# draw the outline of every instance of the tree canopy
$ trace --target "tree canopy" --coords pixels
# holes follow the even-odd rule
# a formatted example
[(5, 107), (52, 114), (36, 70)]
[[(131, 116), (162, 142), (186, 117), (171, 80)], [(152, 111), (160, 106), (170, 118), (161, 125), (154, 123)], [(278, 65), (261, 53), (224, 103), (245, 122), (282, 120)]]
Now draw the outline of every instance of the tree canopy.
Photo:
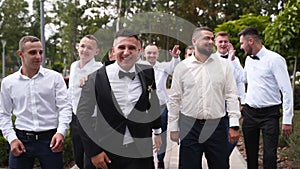
[[(101, 49), (101, 54), (95, 59), (102, 60), (106, 58), (104, 56), (111, 45), (113, 34), (117, 28), (130, 27), (135, 28), (141, 32), (141, 36), (145, 45), (149, 43), (155, 43), (164, 51), (168, 50), (175, 44), (180, 44), (182, 52), (186, 46), (190, 44), (189, 40), (193, 29), (198, 26), (208, 26), (217, 31), (221, 30), (228, 31), (231, 36), (231, 42), (239, 49), (237, 34), (241, 29), (247, 26), (256, 26), (265, 36), (266, 45), (280, 53), (284, 52), (283, 56), (292, 57), (297, 53), (297, 49), (296, 43), (299, 37), (299, 0), (290, 0), (287, 4), (287, 0), (242, 0), (238, 1), (232, 0), (206, 0), (202, 1), (194, 0), (134, 0), (130, 1), (124, 0), (88, 0), (84, 1), (76, 0), (67, 0), (46, 2), (52, 4), (51, 8), (45, 8), (45, 31), (49, 34), (46, 40), (46, 56), (48, 67), (52, 66), (50, 63), (67, 61), (65, 67), (78, 58), (77, 54), (76, 45), (82, 36), (89, 34), (94, 34), (98, 36)], [(6, 60), (11, 62), (6, 69), (12, 69), (19, 66), (19, 61), (15, 52), (18, 47), (17, 41), (23, 36), (30, 34), (40, 37), (40, 15), (39, 0), (34, 0), (30, 6), (26, 0), (2, 0), (0, 3), (0, 39), (7, 39), (6, 52)], [(166, 51), (163, 55), (162, 61), (169, 58)], [(241, 51), (238, 51), (240, 56), (243, 58)], [(34, 7), (29, 10), (29, 6)], [(275, 18), (274, 23), (272, 18)], [(276, 30), (278, 27), (280, 31)]]

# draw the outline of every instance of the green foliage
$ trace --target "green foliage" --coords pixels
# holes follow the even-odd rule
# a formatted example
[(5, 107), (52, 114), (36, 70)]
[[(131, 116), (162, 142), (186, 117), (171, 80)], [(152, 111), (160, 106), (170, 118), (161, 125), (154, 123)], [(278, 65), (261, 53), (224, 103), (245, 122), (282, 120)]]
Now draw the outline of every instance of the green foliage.
[(264, 32), (265, 34), (265, 42), (269, 47), (270, 45), (270, 49), (275, 51), (279, 53), (285, 57), (290, 64), (288, 65), (292, 65), (291, 63), (294, 59), (295, 56), (299, 55), (300, 42), (300, 0), (289, 0), (284, 9), (280, 12), (278, 16), (276, 16), (275, 21), (267, 27), (266, 28)]
[(252, 26), (250, 27), (255, 27), (262, 33), (267, 26), (270, 22), (270, 18), (267, 16), (256, 16), (252, 14), (248, 14), (240, 17), (240, 19), (232, 21), (229, 21), (219, 25), (215, 28), (214, 32), (225, 31), (229, 33), (230, 37), (230, 41), (233, 45), (236, 51), (236, 56), (238, 56), (243, 64), (245, 59), (244, 52), (240, 50), (240, 46), (238, 34), (241, 30), (247, 27)]
[(57, 61), (56, 63), (55, 61), (52, 67), (52, 69), (60, 73), (62, 73), (64, 68), (64, 64), (60, 62)]
[(299, 124), (300, 118), (300, 111), (296, 111), (295, 114), (293, 121), (293, 132), (291, 136), (287, 137), (280, 137), (288, 144), (288, 148), (287, 149), (283, 151), (283, 154), (287, 156), (292, 162), (293, 168), (300, 168), (300, 148), (299, 144), (300, 140), (300, 131), (299, 133), (300, 127), (300, 122)]
[(67, 165), (73, 161), (74, 160), (73, 157), (73, 147), (72, 142), (70, 136), (70, 130), (68, 130), (65, 140), (64, 144), (63, 159), (64, 164)]
[[(2, 133), (0, 136), (0, 167), (7, 166), (8, 162), (9, 152), (9, 145), (7, 141), (3, 138)], [(0, 132), (1, 134), (1, 130)]]

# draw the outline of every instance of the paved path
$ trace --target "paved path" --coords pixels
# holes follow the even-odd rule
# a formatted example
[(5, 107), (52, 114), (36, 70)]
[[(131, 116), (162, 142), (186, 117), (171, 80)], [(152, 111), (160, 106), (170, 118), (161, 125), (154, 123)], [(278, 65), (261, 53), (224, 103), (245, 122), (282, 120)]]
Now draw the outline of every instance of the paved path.
[[(173, 143), (172, 144), (167, 150), (165, 158), (165, 168), (168, 169), (178, 169), (179, 153), (179, 146)], [(245, 161), (240, 153), (237, 148), (235, 148), (232, 153), (230, 159), (230, 169), (246, 169), (246, 161)], [(208, 169), (207, 164), (205, 157), (202, 158), (203, 169)]]
[[(165, 168), (168, 169), (178, 169), (179, 153), (179, 146), (175, 143), (170, 141), (169, 137), (168, 135), (168, 139), (166, 155), (164, 159), (165, 163)], [(240, 153), (237, 148), (235, 148), (232, 153), (230, 159), (230, 169), (246, 169), (246, 161), (245, 161)], [(203, 169), (208, 169), (205, 157), (202, 158)], [(157, 165), (156, 153), (155, 156), (155, 165)], [(79, 168), (75, 166), (70, 169), (77, 169)]]
[[(172, 142), (168, 139), (167, 149), (165, 159), (165, 168), (168, 169), (178, 169), (179, 153), (179, 147), (176, 143)], [(235, 148), (232, 153), (230, 157), (230, 169), (246, 169), (246, 161), (245, 161), (240, 153), (237, 148)], [(203, 169), (208, 169), (206, 160), (204, 156), (203, 157), (202, 159)], [(155, 163), (157, 166), (157, 159), (155, 159)]]

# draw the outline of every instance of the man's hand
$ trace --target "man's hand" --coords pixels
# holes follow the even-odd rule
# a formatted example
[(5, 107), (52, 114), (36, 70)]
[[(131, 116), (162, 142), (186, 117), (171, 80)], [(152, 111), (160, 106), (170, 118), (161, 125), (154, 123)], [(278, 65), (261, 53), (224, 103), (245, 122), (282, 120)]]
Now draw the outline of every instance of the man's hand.
[(239, 140), (240, 134), (239, 130), (235, 130), (231, 128), (229, 130), (229, 140), (232, 144), (233, 143)]
[(173, 49), (171, 50), (169, 50), (169, 51), (173, 58), (174, 57), (178, 57), (180, 55), (181, 51), (179, 49), (179, 45), (174, 45)]
[(282, 135), (284, 136), (288, 136), (292, 134), (292, 125), (290, 124), (282, 124)]
[(171, 131), (170, 134), (170, 139), (174, 142), (176, 142), (179, 146), (179, 132), (177, 131)]
[(53, 153), (54, 152), (61, 152), (63, 150), (64, 146), (64, 136), (60, 133), (56, 133), (52, 138), (50, 143), (50, 147)]
[(10, 145), (10, 147), (12, 154), (16, 157), (20, 156), (22, 153), (26, 152), (25, 146), (23, 144), (19, 139), (16, 139), (12, 141)]
[(110, 159), (109, 158), (106, 154), (105, 152), (101, 152), (101, 153), (97, 155), (92, 157), (91, 160), (91, 161), (95, 167), (99, 168), (100, 169), (108, 169), (107, 165), (105, 164), (107, 163), (111, 163)]
[(80, 87), (83, 87), (88, 79), (88, 75), (84, 75), (80, 80)]
[(159, 151), (162, 144), (162, 142), (161, 135), (154, 135), (154, 145), (153, 146), (154, 152), (158, 152)]
[(228, 44), (228, 48), (229, 58), (233, 61), (235, 58), (235, 53), (236, 51), (231, 43)]

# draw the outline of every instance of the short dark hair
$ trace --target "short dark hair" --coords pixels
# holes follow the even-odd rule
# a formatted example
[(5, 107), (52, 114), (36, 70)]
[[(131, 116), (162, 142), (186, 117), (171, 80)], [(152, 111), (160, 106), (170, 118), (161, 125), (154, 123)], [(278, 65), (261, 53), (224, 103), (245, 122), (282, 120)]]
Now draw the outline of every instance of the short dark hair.
[(19, 50), (24, 51), (24, 49), (25, 43), (30, 42), (39, 42), (40, 40), (40, 39), (34, 36), (26, 35), (28, 36), (24, 36), (20, 39), (19, 44)]
[(256, 28), (252, 27), (248, 27), (244, 29), (240, 32), (238, 34), (239, 37), (244, 36), (244, 37), (247, 36), (251, 36), (255, 38), (260, 39), (260, 35), (258, 30)]
[(94, 40), (96, 43), (98, 48), (99, 46), (99, 42), (97, 38), (93, 35), (87, 34), (89, 35), (86, 35), (82, 38), (87, 38), (91, 40)]
[(122, 29), (120, 30), (115, 33), (114, 40), (118, 38), (119, 37), (132, 37), (139, 41), (142, 48), (142, 41), (140, 37), (139, 38), (139, 34), (131, 30), (127, 29)]
[(201, 31), (208, 31), (212, 32), (214, 31), (210, 28), (206, 26), (201, 26), (203, 27), (199, 27), (195, 29), (194, 29), (193, 33), (192, 38), (195, 38), (199, 36)]

